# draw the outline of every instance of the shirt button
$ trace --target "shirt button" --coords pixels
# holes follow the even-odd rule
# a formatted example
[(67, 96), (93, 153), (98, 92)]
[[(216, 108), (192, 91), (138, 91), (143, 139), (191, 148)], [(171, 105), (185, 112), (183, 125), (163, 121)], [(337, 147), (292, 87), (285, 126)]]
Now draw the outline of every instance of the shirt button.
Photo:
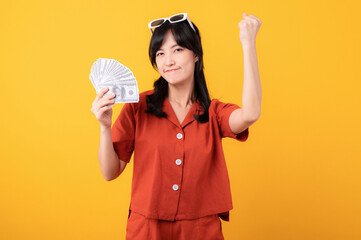
[(173, 190), (176, 191), (179, 189), (178, 185), (176, 184), (173, 185)]
[(182, 163), (181, 159), (178, 159), (175, 161), (176, 165), (181, 165), (181, 161)]
[(182, 139), (183, 135), (180, 133), (178, 133), (177, 136), (178, 139)]

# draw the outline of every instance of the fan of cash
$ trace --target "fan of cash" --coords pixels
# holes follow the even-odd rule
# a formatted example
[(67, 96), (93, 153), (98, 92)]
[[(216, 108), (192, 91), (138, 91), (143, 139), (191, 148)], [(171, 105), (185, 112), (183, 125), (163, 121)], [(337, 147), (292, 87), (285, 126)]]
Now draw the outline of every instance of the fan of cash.
[[(115, 93), (115, 103), (122, 103), (139, 102), (139, 92), (137, 82), (132, 72), (126, 67), (117, 61), (112, 59), (99, 58), (92, 66), (91, 71), (89, 77), (97, 93), (98, 94), (101, 89), (105, 87), (109, 87), (109, 90), (104, 96), (111, 93)], [(111, 107), (115, 104), (111, 104), (109, 106)]]

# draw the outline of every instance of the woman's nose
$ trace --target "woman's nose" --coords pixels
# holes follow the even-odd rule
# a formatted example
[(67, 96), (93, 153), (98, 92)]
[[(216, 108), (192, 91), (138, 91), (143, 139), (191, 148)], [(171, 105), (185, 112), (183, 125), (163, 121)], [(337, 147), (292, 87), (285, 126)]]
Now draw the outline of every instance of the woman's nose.
[(169, 66), (174, 64), (175, 62), (172, 54), (168, 54), (166, 57), (166, 65)]

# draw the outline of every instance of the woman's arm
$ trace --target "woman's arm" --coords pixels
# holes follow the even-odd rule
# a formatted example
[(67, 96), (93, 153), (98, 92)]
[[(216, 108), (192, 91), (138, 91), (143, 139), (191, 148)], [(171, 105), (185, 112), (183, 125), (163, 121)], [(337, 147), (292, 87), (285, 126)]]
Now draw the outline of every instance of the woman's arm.
[(113, 147), (112, 139), (111, 134), (111, 128), (107, 127), (101, 126), (100, 137), (100, 142), (98, 154), (99, 161), (102, 174), (104, 178), (108, 181), (115, 179), (122, 173), (125, 168), (127, 163), (119, 159)]
[(98, 154), (99, 161), (102, 174), (104, 178), (108, 181), (112, 180), (118, 177), (122, 173), (127, 163), (119, 159), (114, 149), (112, 141), (111, 131), (112, 113), (112, 109), (108, 104), (114, 104), (115, 100), (114, 101), (115, 94), (113, 93), (108, 95), (104, 97), (104, 94), (110, 89), (105, 87), (97, 94), (97, 95), (94, 101), (93, 101), (91, 110), (94, 114), (97, 119), (100, 123), (100, 142)]
[(260, 79), (258, 65), (255, 38), (261, 24), (261, 21), (253, 15), (247, 16), (244, 12), (243, 17), (246, 18), (239, 23), (240, 33), (240, 39), (242, 43), (244, 58), (244, 77), (242, 99), (242, 108), (234, 111), (231, 113), (229, 120), (230, 127), (233, 133), (238, 134), (250, 126), (259, 119), (261, 112), (261, 101), (262, 95)]

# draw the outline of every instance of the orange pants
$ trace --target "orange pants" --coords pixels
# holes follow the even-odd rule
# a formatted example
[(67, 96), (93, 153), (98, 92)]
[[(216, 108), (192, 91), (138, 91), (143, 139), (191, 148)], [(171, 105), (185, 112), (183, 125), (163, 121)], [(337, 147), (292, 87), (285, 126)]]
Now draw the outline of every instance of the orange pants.
[(153, 219), (147, 219), (142, 215), (132, 211), (131, 212), (127, 222), (126, 240), (219, 240), (224, 239), (222, 232), (221, 221), (217, 214), (191, 220), (184, 220), (168, 221)]

